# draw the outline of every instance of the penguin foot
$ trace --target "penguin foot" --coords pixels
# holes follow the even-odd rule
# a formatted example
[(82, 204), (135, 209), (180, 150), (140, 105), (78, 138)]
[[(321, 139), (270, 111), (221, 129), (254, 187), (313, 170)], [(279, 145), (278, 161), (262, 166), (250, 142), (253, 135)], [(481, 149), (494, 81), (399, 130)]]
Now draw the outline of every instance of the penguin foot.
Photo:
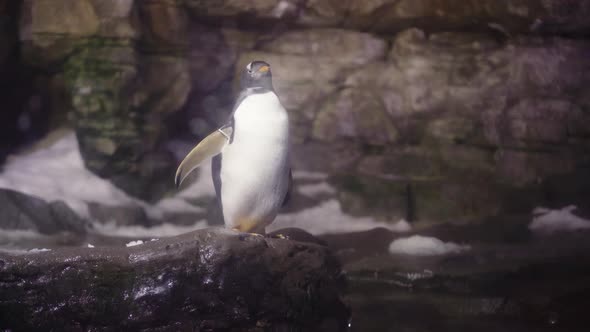
[(290, 239), (286, 236), (282, 234), (270, 234), (265, 236), (269, 238), (273, 238), (286, 240)]
[(265, 237), (267, 235), (254, 232), (246, 232), (242, 230), (239, 228), (231, 228), (231, 230), (238, 233), (245, 234), (253, 236)]

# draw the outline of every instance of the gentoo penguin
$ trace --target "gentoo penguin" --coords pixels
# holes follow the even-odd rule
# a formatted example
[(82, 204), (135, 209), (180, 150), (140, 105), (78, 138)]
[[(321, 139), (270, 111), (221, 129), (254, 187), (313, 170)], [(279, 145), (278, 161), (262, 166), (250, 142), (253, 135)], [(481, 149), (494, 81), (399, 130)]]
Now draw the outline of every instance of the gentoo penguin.
[(247, 65), (241, 76), (241, 91), (227, 124), (205, 138), (187, 155), (178, 168), (175, 181), (178, 187), (188, 174), (198, 167), (202, 162), (212, 157), (212, 172), (216, 195), (220, 205), (226, 227), (246, 232), (265, 234), (265, 229), (275, 218), (280, 207), (288, 200), (292, 179), (289, 163), (289, 130), (288, 115), (273, 88), (270, 65), (262, 61), (254, 61)]

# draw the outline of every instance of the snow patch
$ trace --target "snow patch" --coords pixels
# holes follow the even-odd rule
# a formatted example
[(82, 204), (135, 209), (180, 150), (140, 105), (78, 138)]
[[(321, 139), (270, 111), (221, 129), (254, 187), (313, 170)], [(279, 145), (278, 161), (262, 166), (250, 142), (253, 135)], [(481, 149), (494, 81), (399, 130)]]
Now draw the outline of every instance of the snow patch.
[(144, 243), (142, 240), (135, 240), (137, 241), (133, 241), (126, 243), (126, 247), (130, 247), (140, 245)]
[(147, 238), (176, 236), (184, 233), (209, 227), (206, 221), (199, 221), (193, 225), (187, 226), (182, 226), (166, 223), (152, 227), (136, 226), (120, 226), (113, 222), (102, 224), (95, 224), (94, 228), (97, 233), (109, 236), (128, 237), (142, 237)]
[(426, 256), (443, 255), (463, 252), (470, 249), (470, 246), (466, 245), (461, 245), (451, 242), (445, 242), (433, 237), (428, 237), (416, 235), (405, 238), (396, 239), (389, 245), (389, 252), (393, 254), (398, 254), (420, 256)]
[(578, 208), (572, 204), (561, 209), (553, 210), (542, 207), (538, 207), (533, 210), (533, 220), (529, 225), (529, 229), (534, 232), (550, 233), (558, 231), (573, 231), (586, 229), (590, 229), (590, 220), (582, 218), (571, 213)]
[(380, 222), (371, 217), (354, 217), (343, 213), (339, 201), (332, 199), (311, 208), (294, 213), (280, 214), (276, 219), (266, 230), (270, 232), (283, 228), (290, 227), (295, 227), (303, 229), (314, 235), (354, 232), (370, 230), (371, 229), (381, 227), (394, 231), (407, 231), (409, 226), (406, 221), (401, 221), (396, 224), (384, 222)]
[(34, 248), (27, 251), (30, 253), (46, 252), (51, 251), (51, 249), (45, 248)]
[(318, 196), (324, 194), (330, 195), (335, 193), (337, 191), (332, 186), (325, 182), (318, 182), (320, 183), (298, 185), (297, 191), (303, 195), (313, 198)]
[(73, 132), (68, 131), (64, 133), (56, 132), (51, 134), (37, 145), (48, 145), (33, 151), (10, 157), (4, 167), (3, 171), (0, 175), (0, 188), (10, 189), (41, 198), (48, 202), (62, 200), (79, 215), (84, 218), (89, 218), (88, 203), (93, 202), (110, 206), (129, 206), (138, 205), (145, 209), (147, 214), (153, 218), (161, 218), (165, 212), (178, 212), (201, 213), (204, 209), (192, 205), (184, 199), (214, 194), (210, 171), (210, 167), (202, 167), (198, 180), (181, 192), (173, 197), (165, 198), (153, 205), (129, 196), (110, 182), (99, 177), (86, 169), (79, 151), (78, 142)]
[(10, 189), (30, 195), (39, 197), (49, 202), (63, 199), (75, 212), (84, 217), (89, 217), (87, 202), (93, 201), (102, 203), (106, 205), (122, 205), (135, 203), (133, 199), (111, 184), (95, 175), (86, 169), (78, 149), (78, 144), (75, 136), (71, 131), (49, 146), (32, 152), (28, 154), (10, 157), (8, 161), (4, 166), (4, 170), (0, 176), (0, 188)]
[(287, 1), (283, 0), (280, 0), (275, 7), (271, 12), (271, 15), (277, 18), (281, 18), (282, 17), (288, 13), (293, 11), (296, 9), (295, 5)]
[(95, 246), (89, 243), (87, 245), (88, 248), (95, 248)]

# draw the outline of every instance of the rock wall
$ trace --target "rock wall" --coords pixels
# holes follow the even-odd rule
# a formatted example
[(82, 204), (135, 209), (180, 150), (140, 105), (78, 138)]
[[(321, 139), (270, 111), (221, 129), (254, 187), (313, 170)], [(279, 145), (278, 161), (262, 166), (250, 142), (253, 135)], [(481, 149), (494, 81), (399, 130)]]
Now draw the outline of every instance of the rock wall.
[(276, 90), (289, 111), (292, 124), (296, 168), (331, 172), (340, 189), (340, 198), (350, 213), (379, 215), (391, 219), (446, 220), (467, 219), (516, 210), (525, 211), (535, 204), (578, 198), (589, 193), (590, 141), (589, 119), (590, 34), (590, 1), (540, 0), (500, 1), (409, 0), (351, 1), (311, 0), (216, 1), (128, 0), (22, 0), (19, 23), (21, 61), (45, 74), (49, 93), (67, 96), (51, 107), (54, 114), (70, 110), (87, 167), (133, 195), (154, 200), (168, 190), (176, 162), (161, 146), (169, 136), (200, 138), (225, 120), (233, 102), (238, 71), (249, 61), (262, 58), (272, 64)]
[(175, 166), (172, 156), (160, 147), (165, 130), (162, 124), (165, 114), (178, 110), (184, 103), (191, 88), (186, 57), (187, 39), (183, 37), (182, 15), (172, 1), (120, 1), (28, 0), (23, 3), (20, 31), (23, 56), (28, 65), (53, 72), (52, 79), (61, 79), (68, 99), (61, 107), (69, 108), (87, 167), (92, 171), (110, 180), (131, 194), (149, 200), (161, 197), (169, 188), (169, 176)]

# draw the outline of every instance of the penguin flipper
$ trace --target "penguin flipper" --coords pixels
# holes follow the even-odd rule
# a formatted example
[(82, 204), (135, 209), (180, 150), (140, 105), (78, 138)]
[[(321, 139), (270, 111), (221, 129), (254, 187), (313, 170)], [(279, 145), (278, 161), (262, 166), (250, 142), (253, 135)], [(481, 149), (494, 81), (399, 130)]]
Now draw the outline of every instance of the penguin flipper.
[(202, 162), (219, 154), (230, 139), (233, 131), (231, 127), (224, 127), (212, 133), (205, 138), (194, 148), (190, 151), (181, 163), (176, 171), (175, 182), (176, 186), (179, 187), (189, 174), (198, 167), (199, 167)]

